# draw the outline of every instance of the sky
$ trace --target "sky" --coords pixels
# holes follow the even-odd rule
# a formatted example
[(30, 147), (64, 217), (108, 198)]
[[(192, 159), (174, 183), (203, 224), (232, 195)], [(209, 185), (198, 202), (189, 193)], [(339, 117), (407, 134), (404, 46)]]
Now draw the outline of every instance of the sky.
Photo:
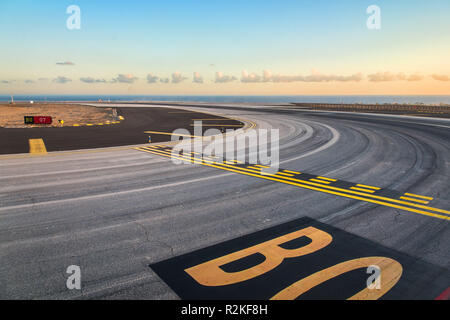
[[(385, 95), (443, 95), (450, 94), (450, 0), (275, 0), (226, 0), (166, 0), (162, 1), (50, 0), (33, 1), (17, 0), (0, 0), (0, 94), (69, 94), (222, 95)], [(375, 4), (380, 10), (380, 29), (369, 29), (367, 23), (374, 13), (367, 13), (367, 8)], [(73, 10), (67, 14), (68, 6), (76, 5), (80, 10), (79, 29), (67, 28), (76, 22)]]

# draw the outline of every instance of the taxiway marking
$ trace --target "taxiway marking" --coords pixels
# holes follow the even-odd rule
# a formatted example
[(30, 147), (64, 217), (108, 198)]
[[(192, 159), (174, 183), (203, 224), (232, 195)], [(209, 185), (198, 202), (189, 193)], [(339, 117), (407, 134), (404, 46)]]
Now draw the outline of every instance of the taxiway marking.
[[(139, 147), (134, 149), (158, 155), (181, 160), (188, 162), (207, 166), (255, 177), (297, 186), (303, 188), (335, 195), (339, 196), (395, 208), (428, 216), (445, 220), (450, 220), (450, 211), (440, 209), (405, 201), (399, 199), (391, 198), (374, 194), (365, 193), (354, 190), (337, 187), (330, 185), (315, 183), (310, 181), (292, 178), (276, 174), (272, 175), (264, 174), (259, 171), (252, 169), (248, 169), (249, 165), (245, 169), (244, 165), (233, 165), (216, 162), (209, 160), (182, 155), (176, 156), (172, 155), (171, 148), (160, 147), (160, 150), (148, 149), (144, 147)], [(436, 212), (442, 213), (446, 215), (434, 213)], [(258, 165), (252, 165), (254, 166), (265, 167)]]
[(46, 146), (45, 145), (43, 139), (29, 139), (29, 152), (32, 154), (47, 154)]

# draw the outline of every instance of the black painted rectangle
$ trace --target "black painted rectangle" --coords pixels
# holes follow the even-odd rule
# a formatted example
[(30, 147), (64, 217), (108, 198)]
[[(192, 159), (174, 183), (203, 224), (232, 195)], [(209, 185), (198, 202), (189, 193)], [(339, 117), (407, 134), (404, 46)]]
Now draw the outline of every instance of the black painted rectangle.
[(34, 124), (34, 116), (24, 116), (24, 124)]

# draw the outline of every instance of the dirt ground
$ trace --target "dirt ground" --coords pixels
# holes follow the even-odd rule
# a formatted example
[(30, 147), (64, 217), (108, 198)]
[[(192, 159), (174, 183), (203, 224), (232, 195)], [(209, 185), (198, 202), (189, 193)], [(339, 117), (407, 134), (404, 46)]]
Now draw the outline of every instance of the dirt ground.
[[(91, 124), (104, 123), (107, 121), (116, 121), (117, 118), (113, 108), (98, 108), (89, 106), (60, 104), (40, 104), (19, 103), (15, 104), (0, 104), (0, 127), (9, 128), (48, 127), (60, 127), (61, 125), (58, 120), (64, 120), (64, 126), (71, 126), (75, 124)], [(50, 116), (54, 119), (51, 125), (24, 125), (24, 116)]]

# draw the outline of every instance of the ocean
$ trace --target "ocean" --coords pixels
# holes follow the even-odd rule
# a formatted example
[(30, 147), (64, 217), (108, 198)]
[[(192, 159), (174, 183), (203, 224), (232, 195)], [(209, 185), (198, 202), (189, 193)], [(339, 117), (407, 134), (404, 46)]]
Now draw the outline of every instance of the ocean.
[[(392, 103), (409, 104), (450, 104), (450, 95), (351, 95), (333, 96), (329, 95), (317, 96), (300, 95), (278, 96), (201, 96), (189, 95), (181, 96), (137, 95), (112, 95), (110, 96), (102, 95), (18, 95), (13, 97), (15, 101), (34, 101), (38, 102), (69, 101), (109, 101), (113, 102), (130, 101), (161, 101), (184, 102), (229, 103), (259, 103), (263, 104), (290, 103), (334, 103), (349, 104), (353, 103), (374, 104)], [(10, 101), (11, 97), (4, 95), (0, 95), (0, 101), (5, 102)]]

